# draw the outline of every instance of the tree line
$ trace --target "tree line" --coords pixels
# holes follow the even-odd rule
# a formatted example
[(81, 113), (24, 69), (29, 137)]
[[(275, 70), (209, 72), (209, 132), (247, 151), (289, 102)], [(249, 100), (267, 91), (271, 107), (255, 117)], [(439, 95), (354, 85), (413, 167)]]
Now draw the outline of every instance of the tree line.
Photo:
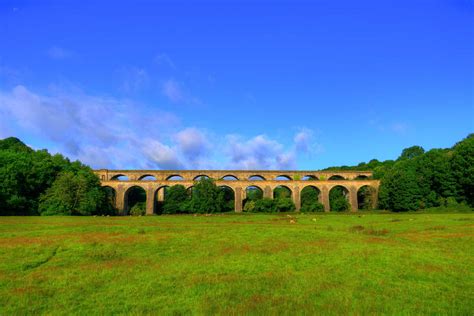
[(332, 167), (325, 170), (371, 170), (375, 179), (381, 179), (378, 208), (394, 211), (411, 211), (434, 207), (456, 207), (463, 205), (474, 206), (474, 134), (470, 134), (468, 137), (457, 143), (453, 147), (444, 149), (432, 149), (426, 152), (421, 146), (414, 146), (404, 149), (399, 157), (395, 160), (380, 161), (373, 159), (367, 163), (363, 162), (355, 166), (348, 166)]
[(101, 187), (99, 178), (95, 175), (91, 169), (78, 161), (73, 162), (59, 154), (52, 155), (45, 150), (33, 150), (18, 139), (13, 137), (0, 140), (0, 215), (86, 215), (115, 214), (115, 210), (109, 202), (106, 190)]
[[(0, 140), (0, 215), (113, 215), (118, 213), (113, 204), (113, 198), (106, 188), (101, 187), (99, 179), (90, 168), (78, 161), (71, 161), (60, 154), (52, 155), (45, 150), (33, 150), (18, 139), (12, 137)], [(421, 146), (414, 146), (404, 149), (396, 160), (379, 161), (375, 159), (352, 166), (331, 167), (325, 170), (372, 170), (374, 178), (381, 180), (378, 199), (379, 203), (378, 208), (394, 211), (410, 211), (433, 207), (457, 207), (461, 205), (474, 206), (474, 133), (448, 149), (433, 149), (426, 152)], [(208, 213), (234, 211), (232, 190), (217, 187), (212, 179), (200, 179), (192, 189), (192, 194), (182, 186), (178, 185), (168, 188), (161, 212), (166, 214), (187, 213)], [(266, 212), (293, 211), (295, 207), (291, 198), (283, 189), (277, 188), (274, 194), (274, 199), (263, 198), (261, 190), (249, 190), (243, 211), (252, 212)], [(318, 192), (308, 187), (301, 191), (301, 211), (306, 212), (323, 211), (323, 206), (318, 200)], [(348, 203), (340, 187), (330, 191), (331, 211), (343, 211), (348, 209)], [(144, 211), (144, 202), (135, 205), (129, 212), (141, 215)], [(370, 207), (370, 191), (361, 191), (364, 206)]]

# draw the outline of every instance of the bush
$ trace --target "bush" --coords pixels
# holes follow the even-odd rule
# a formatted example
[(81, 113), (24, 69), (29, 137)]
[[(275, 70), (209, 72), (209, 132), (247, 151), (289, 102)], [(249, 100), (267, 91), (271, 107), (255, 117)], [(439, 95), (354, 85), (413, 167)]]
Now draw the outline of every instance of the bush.
[(275, 200), (274, 201), (274, 208), (279, 212), (290, 212), (295, 210), (295, 206), (293, 200), (290, 198), (280, 198)]
[(254, 212), (255, 210), (255, 201), (250, 200), (245, 203), (244, 210), (246, 212)]
[(146, 213), (145, 206), (145, 202), (137, 202), (130, 210), (129, 215), (136, 216), (145, 215)]
[(323, 204), (319, 202), (314, 202), (316, 203), (302, 205), (301, 210), (301, 212), (324, 212), (324, 206)]
[(264, 198), (254, 201), (254, 212), (267, 212), (265, 213), (275, 212), (276, 210), (275, 204), (273, 199), (269, 198)]

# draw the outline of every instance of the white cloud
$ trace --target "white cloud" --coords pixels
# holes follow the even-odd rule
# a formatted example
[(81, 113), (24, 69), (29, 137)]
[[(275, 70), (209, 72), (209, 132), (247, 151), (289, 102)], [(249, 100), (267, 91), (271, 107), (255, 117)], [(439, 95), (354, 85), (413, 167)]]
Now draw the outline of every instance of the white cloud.
[(211, 150), (211, 145), (205, 134), (201, 130), (191, 127), (193, 128), (187, 128), (177, 133), (174, 138), (177, 144), (177, 147), (185, 158), (190, 162), (196, 167), (207, 163), (206, 159), (209, 154), (210, 148)]
[(151, 139), (144, 142), (143, 145), (145, 155), (154, 162), (155, 162), (156, 166), (162, 169), (183, 169), (184, 165), (180, 161), (175, 149), (172, 148), (155, 140)]
[(52, 145), (54, 151), (58, 151), (73, 159), (78, 159), (94, 168), (103, 168), (202, 169), (234, 168), (239, 169), (294, 169), (299, 156), (313, 153), (316, 145), (312, 131), (304, 128), (298, 131), (290, 144), (284, 145), (279, 141), (264, 135), (249, 137), (238, 135), (215, 136), (211, 137), (207, 131), (194, 127), (181, 127), (178, 118), (172, 113), (165, 112), (125, 100), (101, 96), (87, 95), (76, 89), (72, 93), (55, 88), (52, 94), (46, 95), (33, 92), (24, 86), (19, 85), (8, 91), (0, 91), (0, 135), (4, 135), (11, 130), (23, 135), (29, 135)]
[(141, 141), (145, 138), (158, 139), (160, 134), (176, 124), (177, 120), (172, 114), (156, 110), (152, 113), (140, 111), (140, 107), (136, 104), (111, 98), (78, 94), (73, 95), (61, 94), (50, 96), (35, 94), (23, 86), (17, 86), (10, 92), (0, 92), (0, 113), (4, 113), (0, 120), (0, 125), (8, 126), (12, 130), (21, 130), (58, 145), (58, 150), (74, 159), (79, 158), (84, 162), (98, 168), (113, 168), (140, 167), (152, 163), (156, 166), (156, 161), (150, 158), (147, 146)]
[(165, 81), (162, 85), (162, 92), (168, 99), (174, 103), (178, 103), (184, 100), (185, 99), (184, 94), (181, 87), (180, 87), (179, 83), (172, 79), (170, 79)]
[(308, 154), (312, 155), (321, 153), (323, 150), (322, 144), (319, 144), (315, 138), (315, 132), (308, 128), (303, 127), (296, 133), (293, 140), (295, 147), (295, 152), (299, 153)]
[(269, 138), (264, 135), (259, 135), (250, 139), (246, 140), (237, 135), (229, 135), (227, 138), (228, 142), (227, 151), (230, 157), (230, 168), (243, 169), (273, 169), (290, 168), (294, 167), (295, 162), (290, 152), (284, 152), (284, 146), (278, 142)]

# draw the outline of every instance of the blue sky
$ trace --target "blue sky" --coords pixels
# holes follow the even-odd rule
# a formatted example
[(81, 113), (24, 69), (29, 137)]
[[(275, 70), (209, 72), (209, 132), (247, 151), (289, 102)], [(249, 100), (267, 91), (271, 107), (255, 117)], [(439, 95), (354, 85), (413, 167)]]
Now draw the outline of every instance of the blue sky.
[(471, 0), (324, 1), (122, 1), (40, 1), (7, 1), (0, 2), (0, 137), (16, 136), (35, 148), (46, 148), (52, 152), (60, 152), (73, 159), (79, 159), (95, 168), (157, 168), (318, 169), (336, 165), (351, 165), (374, 158), (381, 160), (397, 158), (403, 148), (418, 144), (427, 149), (451, 146), (474, 130), (474, 6)]

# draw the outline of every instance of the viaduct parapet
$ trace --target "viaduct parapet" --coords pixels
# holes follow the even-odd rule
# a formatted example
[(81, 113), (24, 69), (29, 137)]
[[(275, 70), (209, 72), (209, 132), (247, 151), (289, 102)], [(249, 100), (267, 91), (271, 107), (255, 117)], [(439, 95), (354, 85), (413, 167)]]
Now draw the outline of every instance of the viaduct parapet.
[(357, 196), (360, 189), (367, 186), (371, 188), (373, 193), (372, 203), (376, 206), (380, 181), (372, 179), (372, 172), (362, 171), (322, 171), (254, 170), (113, 170), (103, 169), (94, 171), (101, 181), (102, 186), (112, 188), (115, 193), (115, 206), (123, 215), (129, 211), (128, 200), (128, 193), (132, 187), (141, 187), (146, 193), (146, 213), (150, 215), (154, 214), (156, 202), (164, 200), (164, 188), (178, 184), (182, 185), (188, 189), (194, 186), (195, 182), (202, 177), (208, 177), (214, 179), (217, 186), (230, 188), (234, 194), (234, 208), (236, 212), (242, 212), (243, 203), (246, 198), (248, 188), (256, 187), (262, 190), (264, 197), (273, 198), (273, 192), (278, 187), (286, 187), (290, 193), (298, 212), (301, 206), (301, 191), (308, 186), (313, 187), (319, 190), (319, 202), (323, 204), (326, 212), (330, 212), (329, 192), (335, 187), (340, 186), (344, 188), (352, 211), (358, 211), (358, 201)]

